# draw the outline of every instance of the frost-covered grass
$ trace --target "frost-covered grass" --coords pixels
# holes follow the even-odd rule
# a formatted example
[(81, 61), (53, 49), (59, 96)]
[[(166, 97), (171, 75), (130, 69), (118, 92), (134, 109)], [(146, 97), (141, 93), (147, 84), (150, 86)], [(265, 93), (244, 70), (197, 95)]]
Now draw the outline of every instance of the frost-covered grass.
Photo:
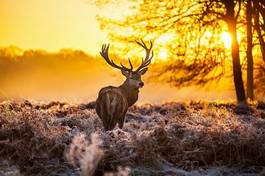
[(187, 102), (181, 103), (172, 102), (159, 105), (148, 104), (131, 107), (128, 112), (126, 122), (122, 130), (116, 128), (112, 131), (104, 132), (101, 122), (94, 111), (94, 103), (71, 105), (66, 103), (54, 102), (47, 104), (39, 104), (26, 101), (0, 103), (0, 170), (5, 174), (14, 168), (11, 173), (29, 175), (105, 175), (112, 176), (141, 175), (250, 175), (264, 174), (265, 156), (265, 108), (259, 104), (259, 109), (254, 105), (246, 110), (240, 112), (234, 104), (228, 103)]

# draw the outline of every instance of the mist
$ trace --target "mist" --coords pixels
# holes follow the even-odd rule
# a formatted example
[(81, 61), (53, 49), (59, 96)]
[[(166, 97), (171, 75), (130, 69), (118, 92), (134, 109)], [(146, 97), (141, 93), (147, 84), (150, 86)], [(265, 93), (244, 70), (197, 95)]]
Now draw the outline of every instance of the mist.
[[(0, 94), (1, 100), (28, 99), (28, 100), (44, 102), (55, 101), (64, 101), (76, 103), (93, 101), (97, 99), (98, 92), (102, 87), (111, 85), (116, 86), (120, 85), (125, 79), (119, 71), (112, 68), (99, 56), (92, 56), (87, 54), (82, 51), (70, 49), (63, 49), (55, 53), (49, 53), (43, 50), (29, 50), (23, 51), (16, 47), (0, 48), (0, 85), (1, 83)], [(148, 75), (152, 74), (152, 65), (150, 70), (143, 78), (145, 85), (140, 91), (139, 99), (138, 103), (160, 103), (168, 101), (208, 100), (210, 101), (219, 100), (230, 100), (235, 98), (233, 91), (228, 88), (224, 89), (220, 86), (215, 85), (215, 89), (192, 87), (177, 88), (167, 84), (150, 80)]]

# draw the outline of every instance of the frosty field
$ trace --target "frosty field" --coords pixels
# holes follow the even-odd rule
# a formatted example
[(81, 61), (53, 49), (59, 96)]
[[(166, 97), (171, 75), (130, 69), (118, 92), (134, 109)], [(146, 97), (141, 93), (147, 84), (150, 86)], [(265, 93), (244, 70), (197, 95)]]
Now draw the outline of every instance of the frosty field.
[(265, 175), (265, 108), (263, 103), (256, 103), (244, 112), (231, 103), (197, 102), (173, 102), (157, 105), (148, 104), (132, 106), (126, 116), (126, 120), (123, 130), (116, 128), (112, 131), (105, 132), (101, 122), (94, 111), (94, 102), (86, 104), (72, 104), (57, 102), (46, 104), (34, 103), (26, 101), (7, 101), (0, 104), (0, 175), (89, 175), (95, 171), (95, 175), (193, 175)]

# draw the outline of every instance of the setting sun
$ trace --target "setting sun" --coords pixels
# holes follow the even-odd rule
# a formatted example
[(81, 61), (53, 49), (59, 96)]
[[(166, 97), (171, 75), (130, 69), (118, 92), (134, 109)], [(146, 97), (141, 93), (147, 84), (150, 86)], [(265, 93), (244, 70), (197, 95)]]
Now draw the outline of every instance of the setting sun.
[(230, 48), (231, 46), (231, 37), (229, 33), (227, 32), (223, 32), (221, 35), (221, 40), (223, 41), (225, 48)]
[(158, 54), (158, 58), (160, 61), (164, 61), (167, 60), (168, 56), (168, 50), (165, 48), (168, 43), (173, 42), (171, 41), (175, 38), (175, 34), (173, 33), (168, 33), (164, 34), (160, 36), (159, 37), (156, 41), (157, 44), (161, 46), (160, 47)]
[(174, 38), (174, 34), (172, 33), (166, 33), (168, 34), (164, 34), (159, 37), (156, 41), (159, 45), (160, 44), (165, 45), (168, 41), (169, 43), (171, 39), (172, 40)]
[(168, 52), (167, 49), (163, 48), (161, 48), (158, 54), (158, 58), (161, 60), (166, 60), (168, 56)]

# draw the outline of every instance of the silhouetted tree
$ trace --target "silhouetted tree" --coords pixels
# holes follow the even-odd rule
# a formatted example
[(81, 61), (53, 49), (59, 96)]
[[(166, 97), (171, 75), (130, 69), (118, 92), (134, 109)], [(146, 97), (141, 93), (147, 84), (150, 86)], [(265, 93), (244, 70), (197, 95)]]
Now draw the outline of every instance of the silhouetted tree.
[(253, 1), (254, 11), (254, 25), (256, 32), (257, 32), (260, 46), (263, 60), (265, 63), (265, 44), (264, 40), (265, 34), (265, 1), (263, 0), (255, 0)]
[[(239, 50), (239, 46), (237, 38), (237, 26), (236, 28), (237, 23), (237, 19), (239, 14), (241, 3), (241, 1), (224, 0), (220, 2), (225, 5), (225, 13), (223, 16), (223, 18), (227, 24), (229, 32), (231, 36), (231, 47), (233, 63), (233, 71), (234, 83), (236, 92), (237, 100), (240, 102), (245, 102), (246, 100), (242, 75), (240, 60)], [(239, 4), (239, 10), (236, 14), (235, 10), (236, 2), (240, 3)], [(218, 0), (215, 1), (218, 2)]]
[(246, 24), (247, 30), (247, 97), (252, 100), (254, 99), (253, 81), (253, 59), (252, 50), (253, 46), (252, 37), (253, 39), (252, 30), (252, 8), (253, 10), (252, 6), (252, 2), (251, 0), (247, 0), (246, 17), (247, 26)]
[[(247, 0), (246, 3), (246, 11), (247, 43), (247, 95), (252, 101), (254, 98), (254, 79), (253, 81), (254, 69), (253, 71), (254, 63), (252, 49), (254, 45), (253, 42), (253, 34), (257, 34), (257, 39), (258, 39), (257, 43), (260, 47), (262, 57), (264, 62), (265, 62), (265, 45), (264, 41), (265, 33), (264, 34), (265, 25), (264, 21), (265, 17), (265, 1), (257, 0), (253, 1), (251, 0)], [(264, 66), (258, 60), (256, 64), (257, 66), (257, 72), (255, 77), (255, 81), (259, 84), (255, 87), (260, 93), (260, 87), (264, 87), (263, 79), (259, 76), (263, 75), (262, 73), (264, 70)], [(252, 20), (254, 21), (254, 25), (252, 24)]]

